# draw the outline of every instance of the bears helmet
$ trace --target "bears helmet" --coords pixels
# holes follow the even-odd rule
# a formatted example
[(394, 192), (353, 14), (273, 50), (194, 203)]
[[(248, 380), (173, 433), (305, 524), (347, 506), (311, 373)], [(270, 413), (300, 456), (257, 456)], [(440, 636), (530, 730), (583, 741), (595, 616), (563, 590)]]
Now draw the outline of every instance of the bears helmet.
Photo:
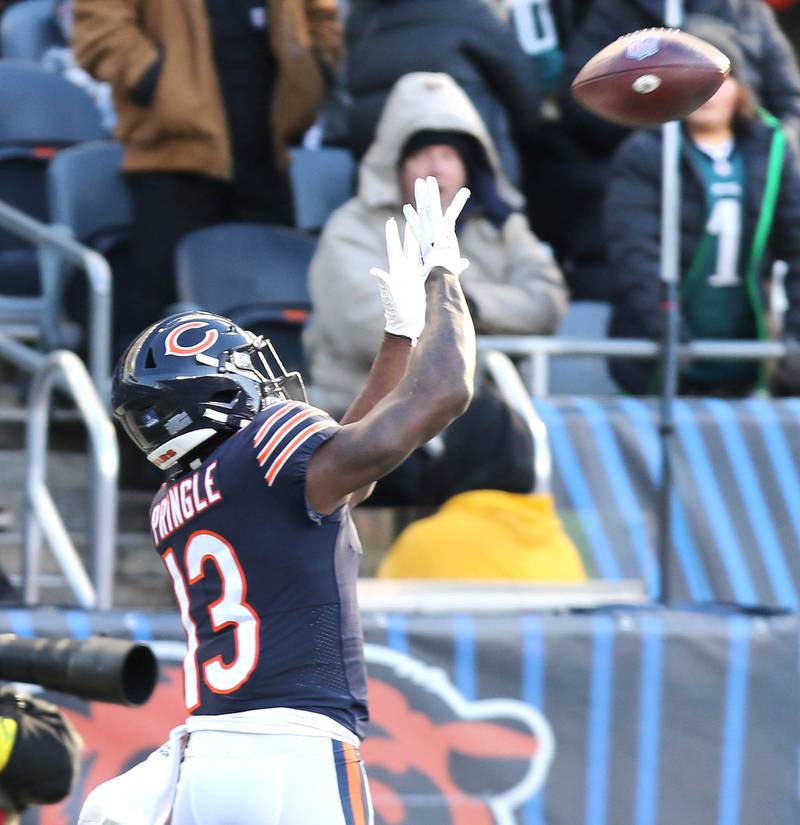
[(145, 329), (128, 347), (117, 365), (112, 383), (112, 409), (125, 431), (153, 464), (164, 470), (183, 464), (200, 445), (219, 434), (236, 432), (272, 401), (290, 398), (307, 401), (300, 373), (287, 372), (268, 339), (256, 336), (223, 317), (209, 312), (191, 311), (170, 316)]

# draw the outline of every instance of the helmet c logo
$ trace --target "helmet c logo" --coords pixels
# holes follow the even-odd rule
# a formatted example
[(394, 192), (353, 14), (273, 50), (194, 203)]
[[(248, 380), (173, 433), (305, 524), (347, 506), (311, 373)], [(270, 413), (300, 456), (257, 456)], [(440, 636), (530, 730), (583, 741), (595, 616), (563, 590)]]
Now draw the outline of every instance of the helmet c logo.
[(199, 329), (208, 325), (203, 321), (195, 321), (181, 324), (168, 334), (165, 340), (165, 353), (177, 356), (187, 357), (201, 353), (207, 350), (217, 341), (219, 334), (216, 329), (209, 329), (198, 343), (187, 347), (178, 343), (179, 337), (185, 332), (192, 329)]

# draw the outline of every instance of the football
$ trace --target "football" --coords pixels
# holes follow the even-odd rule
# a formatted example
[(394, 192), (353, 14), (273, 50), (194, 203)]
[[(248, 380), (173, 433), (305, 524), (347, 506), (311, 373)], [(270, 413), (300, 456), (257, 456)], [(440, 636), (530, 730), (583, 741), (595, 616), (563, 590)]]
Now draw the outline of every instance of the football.
[(617, 124), (633, 127), (652, 127), (669, 121), (682, 119), (700, 106), (716, 92), (730, 71), (730, 60), (715, 47), (697, 37), (677, 29), (651, 28), (624, 35), (600, 51), (585, 64), (572, 83), (572, 94), (578, 102), (593, 113)]

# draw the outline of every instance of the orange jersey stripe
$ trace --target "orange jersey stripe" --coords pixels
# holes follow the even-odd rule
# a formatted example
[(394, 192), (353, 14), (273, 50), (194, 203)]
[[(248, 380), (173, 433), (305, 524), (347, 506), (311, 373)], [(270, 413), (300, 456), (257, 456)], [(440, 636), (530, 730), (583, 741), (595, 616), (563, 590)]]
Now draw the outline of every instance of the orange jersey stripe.
[(312, 425), (296, 436), (283, 450), (274, 461), (271, 467), (265, 476), (267, 483), (271, 486), (278, 473), (294, 452), (313, 435), (322, 430), (338, 426), (333, 420), (326, 420)]
[(318, 414), (318, 411), (314, 409), (309, 409), (297, 413), (293, 415), (275, 431), (257, 457), (259, 464), (263, 466), (282, 439), (286, 436), (288, 432), (301, 422)]
[(354, 747), (347, 743), (343, 743), (343, 748), (345, 755), (345, 761), (351, 807), (354, 825), (366, 825), (366, 818), (359, 757)]
[(262, 424), (253, 440), (253, 445), (256, 446), (266, 435), (271, 426), (282, 416), (302, 406), (299, 404), (287, 404), (282, 406), (274, 413)]

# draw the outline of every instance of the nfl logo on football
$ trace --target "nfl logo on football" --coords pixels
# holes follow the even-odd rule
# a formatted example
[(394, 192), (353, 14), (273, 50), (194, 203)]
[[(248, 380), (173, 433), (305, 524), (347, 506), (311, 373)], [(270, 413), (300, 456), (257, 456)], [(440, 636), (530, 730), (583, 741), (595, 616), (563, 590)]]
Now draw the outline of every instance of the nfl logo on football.
[(629, 58), (641, 61), (657, 53), (660, 48), (660, 43), (658, 38), (654, 37), (648, 37), (634, 42), (626, 47), (625, 54)]

